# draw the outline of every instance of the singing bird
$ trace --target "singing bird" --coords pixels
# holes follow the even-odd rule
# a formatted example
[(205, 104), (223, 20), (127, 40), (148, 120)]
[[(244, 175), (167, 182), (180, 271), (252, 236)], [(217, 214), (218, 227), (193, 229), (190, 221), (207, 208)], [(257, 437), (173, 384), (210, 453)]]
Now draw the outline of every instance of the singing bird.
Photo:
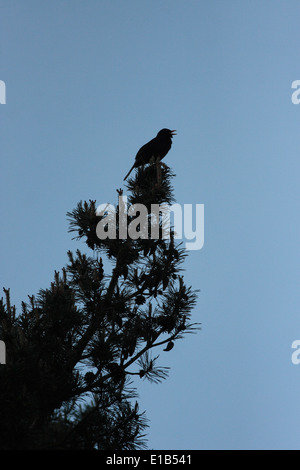
[(134, 164), (130, 170), (125, 177), (124, 180), (126, 180), (133, 169), (145, 164), (149, 163), (153, 156), (155, 161), (160, 161), (166, 156), (170, 149), (172, 144), (172, 137), (177, 134), (175, 130), (171, 130), (164, 128), (157, 133), (157, 136), (147, 143), (140, 148), (136, 155)]

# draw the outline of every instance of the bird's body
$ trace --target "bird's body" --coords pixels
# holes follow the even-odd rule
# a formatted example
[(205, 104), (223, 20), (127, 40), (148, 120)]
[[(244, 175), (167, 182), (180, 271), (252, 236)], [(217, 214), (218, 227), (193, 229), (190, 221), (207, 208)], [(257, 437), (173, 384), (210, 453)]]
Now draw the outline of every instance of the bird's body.
[(156, 161), (162, 160), (170, 150), (172, 143), (172, 138), (175, 134), (175, 130), (164, 129), (160, 130), (155, 138), (151, 140), (140, 148), (136, 155), (134, 164), (124, 179), (125, 181), (133, 169), (151, 162), (152, 157)]

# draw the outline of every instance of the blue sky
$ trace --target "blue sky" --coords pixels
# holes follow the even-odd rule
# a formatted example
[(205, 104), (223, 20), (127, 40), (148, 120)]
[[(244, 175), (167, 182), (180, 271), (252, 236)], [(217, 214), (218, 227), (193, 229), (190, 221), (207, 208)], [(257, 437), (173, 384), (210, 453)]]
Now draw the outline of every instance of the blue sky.
[(185, 281), (201, 291), (192, 320), (202, 323), (202, 330), (177, 343), (171, 353), (161, 353), (161, 364), (171, 367), (169, 379), (158, 386), (141, 381), (139, 402), (150, 420), (149, 447), (155, 449), (300, 449), (300, 366), (291, 364), (292, 342), (300, 338), (300, 265), (299, 106), (292, 103), (292, 81), (300, 80), (299, 57), (300, 0), (226, 0), (188, 0), (64, 1), (0, 0), (0, 79), (6, 82), (6, 104), (0, 106), (1, 195), (0, 286), (10, 287), (15, 305), (51, 283), (54, 271), (66, 265), (68, 250), (84, 249), (84, 245), (71, 240), (66, 215), (81, 199), (115, 203), (117, 193), (138, 149), (162, 128), (178, 129), (172, 148), (165, 161), (177, 175), (173, 184), (178, 204), (205, 204), (205, 245), (200, 251), (190, 251), (185, 266)]

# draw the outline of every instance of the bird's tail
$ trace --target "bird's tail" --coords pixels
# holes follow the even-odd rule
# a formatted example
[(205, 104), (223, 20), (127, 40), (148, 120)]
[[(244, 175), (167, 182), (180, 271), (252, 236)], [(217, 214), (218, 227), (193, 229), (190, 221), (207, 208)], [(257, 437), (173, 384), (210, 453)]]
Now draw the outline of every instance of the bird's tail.
[(125, 177), (124, 180), (125, 181), (130, 174), (133, 169), (134, 169), (135, 165), (134, 163), (133, 165)]

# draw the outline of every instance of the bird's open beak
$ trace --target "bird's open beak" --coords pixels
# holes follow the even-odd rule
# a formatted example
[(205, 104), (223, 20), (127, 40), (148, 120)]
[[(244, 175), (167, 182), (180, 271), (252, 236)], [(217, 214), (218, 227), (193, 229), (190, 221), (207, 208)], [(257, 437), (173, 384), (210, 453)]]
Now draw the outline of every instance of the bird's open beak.
[(176, 135), (176, 130), (171, 130), (171, 134), (174, 135)]

